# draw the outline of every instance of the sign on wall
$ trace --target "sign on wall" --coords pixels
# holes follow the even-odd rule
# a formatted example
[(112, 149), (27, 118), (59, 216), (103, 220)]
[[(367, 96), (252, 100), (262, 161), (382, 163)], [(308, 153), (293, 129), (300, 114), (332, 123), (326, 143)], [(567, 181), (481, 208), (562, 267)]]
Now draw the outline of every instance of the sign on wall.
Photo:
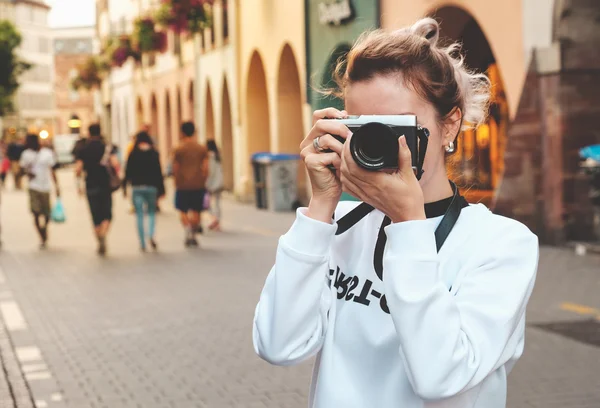
[(333, 25), (341, 25), (350, 22), (355, 16), (354, 10), (350, 1), (351, 0), (337, 0), (333, 1), (322, 2), (318, 4), (319, 22), (324, 25), (330, 24)]

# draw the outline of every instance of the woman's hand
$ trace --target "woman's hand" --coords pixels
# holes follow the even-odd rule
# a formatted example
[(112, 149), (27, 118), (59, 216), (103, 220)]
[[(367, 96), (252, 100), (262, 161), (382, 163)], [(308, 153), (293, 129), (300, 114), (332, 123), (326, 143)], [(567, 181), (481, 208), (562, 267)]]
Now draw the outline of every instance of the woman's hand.
[(381, 171), (368, 171), (358, 166), (352, 157), (349, 147), (350, 143), (346, 143), (343, 149), (341, 172), (341, 180), (344, 190), (355, 197), (371, 205), (385, 214), (395, 223), (412, 220), (422, 220), (426, 219), (424, 208), (423, 192), (412, 168), (411, 152), (403, 135), (399, 140), (399, 169), (392, 173)]
[[(337, 135), (345, 139), (352, 133), (344, 124), (338, 122), (324, 119), (343, 118), (347, 117), (347, 113), (333, 108), (322, 109), (313, 113), (313, 127), (300, 146), (302, 158), (308, 171), (312, 188), (312, 196), (307, 215), (317, 220), (330, 223), (332, 215), (339, 201), (342, 191), (339, 174), (343, 144), (331, 135)], [(332, 152), (319, 152), (315, 149), (314, 141), (317, 137), (320, 148), (332, 150)], [(329, 165), (335, 166), (336, 172), (330, 171)]]

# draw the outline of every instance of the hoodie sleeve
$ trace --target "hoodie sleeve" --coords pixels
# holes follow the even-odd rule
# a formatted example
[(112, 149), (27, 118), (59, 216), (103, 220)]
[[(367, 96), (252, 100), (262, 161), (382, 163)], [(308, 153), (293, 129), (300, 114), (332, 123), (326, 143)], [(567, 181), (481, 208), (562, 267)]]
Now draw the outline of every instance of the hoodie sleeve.
[(336, 226), (311, 219), (305, 215), (306, 209), (298, 209), (297, 218), (290, 230), (280, 238), (276, 256), (276, 261), (267, 278), (255, 311), (253, 330), (253, 342), (256, 353), (265, 360), (276, 365), (292, 365), (310, 358), (321, 349), (327, 327), (328, 313), (332, 300), (329, 288), (329, 259)]
[(500, 227), (495, 230), (493, 241), (479, 243), (475, 249), (477, 260), (466, 273), (456, 294), (452, 295), (441, 280), (434, 235), (434, 225), (425, 221), (414, 221), (390, 225), (387, 229), (388, 245), (384, 258), (384, 281), (388, 305), (400, 342), (400, 352), (403, 356), (410, 381), (416, 394), (426, 400), (439, 400), (458, 394), (478, 385), (489, 375), (519, 353), (524, 334), (523, 319), (527, 303), (532, 291), (536, 275), (539, 249), (537, 237), (524, 226), (512, 220), (499, 218)]

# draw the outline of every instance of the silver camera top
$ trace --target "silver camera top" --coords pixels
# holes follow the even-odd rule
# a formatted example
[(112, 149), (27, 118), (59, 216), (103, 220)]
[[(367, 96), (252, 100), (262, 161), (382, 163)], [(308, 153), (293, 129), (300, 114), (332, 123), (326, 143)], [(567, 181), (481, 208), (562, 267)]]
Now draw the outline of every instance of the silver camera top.
[(351, 125), (358, 126), (374, 122), (381, 123), (390, 126), (410, 126), (417, 127), (417, 117), (414, 115), (351, 115), (347, 118), (337, 119), (346, 125)]

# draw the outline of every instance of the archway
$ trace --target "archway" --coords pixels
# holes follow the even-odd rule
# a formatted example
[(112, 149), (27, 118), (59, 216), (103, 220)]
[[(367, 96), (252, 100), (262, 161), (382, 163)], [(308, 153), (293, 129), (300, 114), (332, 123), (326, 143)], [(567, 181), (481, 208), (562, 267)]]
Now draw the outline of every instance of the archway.
[(225, 189), (229, 190), (233, 190), (234, 184), (234, 170), (233, 165), (234, 161), (233, 150), (233, 134), (232, 127), (231, 106), (229, 94), (228, 84), (226, 79), (224, 79), (222, 100), (221, 143), (221, 156)]
[(151, 99), (151, 120), (150, 127), (151, 137), (153, 137), (155, 143), (158, 143), (157, 137), (158, 135), (159, 126), (158, 119), (159, 117), (158, 112), (158, 108), (156, 96), (155, 94), (152, 94)]
[(129, 132), (129, 104), (127, 99), (124, 99), (122, 105), (123, 109), (122, 118), (122, 127), (119, 133), (117, 142), (113, 141), (119, 148), (123, 148), (127, 143), (130, 137)]
[(499, 67), (486, 37), (478, 23), (467, 11), (455, 6), (449, 6), (438, 9), (432, 16), (442, 24), (440, 34), (444, 42), (461, 42), (466, 65), (473, 70), (486, 73), (492, 84), (492, 95), (488, 119), (476, 130), (469, 130), (462, 132), (457, 139), (456, 152), (448, 162), (449, 169), (454, 179), (464, 187), (468, 187), (471, 200), (481, 201), (490, 205), (495, 190), (499, 185), (504, 169), (504, 155), (509, 119), (508, 104)]
[(142, 128), (144, 124), (145, 119), (144, 118), (144, 112), (143, 105), (141, 97), (138, 97), (136, 107), (136, 121), (137, 127), (136, 131)]
[[(351, 48), (351, 45), (347, 43), (343, 43), (338, 45), (331, 53), (326, 66), (324, 68), (323, 74), (320, 85), (322, 90), (331, 92), (332, 91), (337, 91), (338, 89), (337, 85), (334, 80), (333, 75), (338, 63), (344, 61)], [(344, 110), (344, 101), (333, 95), (329, 94), (325, 95), (318, 99), (317, 109), (322, 109), (328, 107), (334, 107), (340, 110)]]
[(170, 156), (172, 149), (173, 145), (172, 124), (171, 100), (169, 91), (167, 90), (165, 93), (165, 118), (166, 122), (165, 131), (165, 142), (166, 154)]
[(301, 88), (299, 75), (295, 57), (290, 46), (286, 44), (283, 49), (280, 59), (279, 66), (277, 87), (278, 97), (278, 117), (279, 121), (278, 130), (278, 144), (280, 152), (289, 153), (298, 153), (299, 145), (304, 135), (303, 129), (301, 92)]
[(255, 51), (252, 56), (249, 67), (247, 79), (246, 99), (247, 149), (247, 157), (251, 157), (252, 153), (270, 151), (270, 129), (269, 106), (266, 81), (266, 77), (263, 63), (259, 53)]
[(206, 94), (205, 117), (205, 139), (206, 141), (215, 139), (215, 131), (214, 110), (213, 105), (212, 94), (210, 84), (207, 80), (206, 87)]
[[(297, 63), (292, 49), (287, 43), (283, 49), (280, 57), (277, 86), (278, 110), (278, 146), (279, 152), (299, 154), (299, 146), (304, 136), (302, 109), (302, 98), (300, 81)], [(301, 200), (305, 201), (307, 199), (306, 178), (306, 172), (303, 166), (298, 166), (298, 195)]]
[(177, 102), (176, 100), (177, 107), (176, 116), (175, 133), (173, 136), (174, 143), (177, 143), (179, 139), (179, 130), (181, 126), (183, 118), (182, 105), (182, 99), (181, 90), (179, 86), (177, 88), (176, 94)]
[(194, 121), (195, 117), (195, 109), (194, 96), (195, 98), (194, 91), (194, 81), (192, 80), (189, 85), (188, 96), (188, 115), (187, 121)]

